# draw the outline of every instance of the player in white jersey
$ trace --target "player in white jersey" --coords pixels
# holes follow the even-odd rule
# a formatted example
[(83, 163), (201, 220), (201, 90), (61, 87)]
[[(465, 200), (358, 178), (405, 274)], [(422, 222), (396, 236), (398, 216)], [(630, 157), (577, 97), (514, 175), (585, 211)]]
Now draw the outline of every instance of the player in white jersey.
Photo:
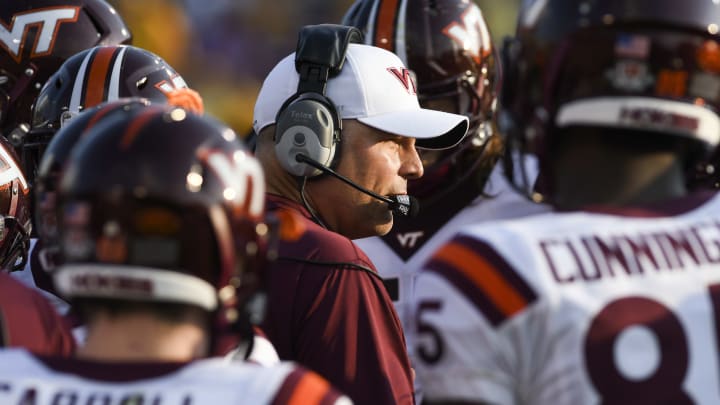
[(424, 384), (426, 399), (460, 399), (499, 404), (579, 404), (624, 401), (628, 403), (683, 403), (681, 394), (699, 403), (717, 403), (720, 399), (717, 350), (720, 344), (715, 322), (720, 310), (720, 254), (719, 199), (706, 196), (677, 201), (678, 207), (556, 213), (466, 228), (435, 253), (416, 283), (418, 358), (416, 369)]
[(138, 379), (138, 367), (124, 363), (104, 363), (32, 356), (27, 352), (15, 349), (0, 352), (0, 404), (61, 404), (65, 403), (90, 404), (94, 403), (111, 404), (269, 404), (350, 405), (351, 401), (335, 392), (326, 381), (314, 373), (286, 363), (270, 368), (247, 363), (229, 363), (221, 359), (207, 359), (186, 363), (149, 364), (144, 367), (142, 378)]
[[(264, 311), (264, 270), (273, 228), (265, 222), (264, 203), (265, 182), (261, 166), (242, 145), (233, 131), (216, 121), (176, 107), (118, 102), (89, 111), (93, 119), (106, 110), (104, 117), (81, 134), (57, 183), (58, 240), (63, 263), (51, 274), (59, 294), (68, 299), (87, 324), (87, 337), (72, 358), (61, 359), (33, 356), (25, 352), (0, 352), (0, 401), (56, 403), (73, 400), (110, 402), (247, 403), (341, 403), (346, 400), (320, 377), (287, 362), (267, 368), (244, 362), (202, 359), (227, 352), (249, 336), (252, 323), (261, 321)], [(80, 114), (64, 131), (83, 122)], [(64, 140), (62, 129), (53, 141)]]
[[(485, 20), (478, 6), (466, 0), (407, 0), (399, 1), (377, 0), (357, 0), (344, 16), (343, 24), (356, 26), (364, 31), (366, 43), (393, 51), (401, 57), (417, 78), (419, 102), (425, 107), (467, 115), (472, 125), (463, 141), (452, 149), (441, 151), (419, 150), (425, 169), (424, 177), (408, 182), (409, 193), (419, 199), (420, 211), (414, 218), (396, 217), (392, 231), (385, 236), (362, 239), (355, 241), (370, 258), (383, 278), (405, 330), (411, 325), (411, 298), (416, 274), (428, 257), (461, 226), (491, 219), (520, 216), (547, 210), (512, 191), (503, 175), (503, 165), (495, 164), (502, 152), (502, 142), (494, 128), (494, 115), (499, 78), (495, 48)], [(412, 336), (405, 336), (409, 351), (412, 356)]]
[(511, 120), (508, 146), (525, 148), (539, 158), (545, 194), (557, 212), (467, 226), (434, 253), (415, 282), (414, 326), (406, 331), (416, 342), (415, 368), (428, 403), (558, 404), (629, 403), (720, 403), (719, 343), (720, 199), (711, 193), (689, 194), (685, 184), (687, 170), (714, 149), (720, 139), (720, 62), (720, 45), (716, 22), (720, 19), (720, 4), (698, 0), (684, 2), (636, 0), (572, 1), (540, 0), (525, 2), (519, 16), (517, 32), (503, 50), (504, 87), (500, 102)]

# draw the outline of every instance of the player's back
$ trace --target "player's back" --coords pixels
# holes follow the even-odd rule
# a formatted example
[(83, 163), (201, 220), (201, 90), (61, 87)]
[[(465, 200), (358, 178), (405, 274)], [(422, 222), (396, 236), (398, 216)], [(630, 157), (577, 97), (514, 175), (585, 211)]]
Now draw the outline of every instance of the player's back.
[[(417, 323), (410, 333), (416, 333), (418, 359), (416, 369), (429, 399), (472, 399), (495, 403), (579, 404), (592, 403), (719, 403), (720, 297), (720, 196), (688, 197), (671, 209), (604, 212), (551, 213), (514, 221), (506, 221), (466, 228), (432, 257), (416, 283)], [(695, 204), (687, 211), (677, 209), (681, 205)]]
[(133, 403), (142, 404), (279, 404), (288, 403), (327, 404), (350, 404), (349, 400), (335, 391), (327, 382), (316, 374), (289, 363), (284, 363), (271, 367), (213, 359), (200, 360), (189, 363), (105, 363), (69, 358), (37, 357), (21, 349), (0, 351), (0, 404), (24, 404), (94, 403), (117, 404)]

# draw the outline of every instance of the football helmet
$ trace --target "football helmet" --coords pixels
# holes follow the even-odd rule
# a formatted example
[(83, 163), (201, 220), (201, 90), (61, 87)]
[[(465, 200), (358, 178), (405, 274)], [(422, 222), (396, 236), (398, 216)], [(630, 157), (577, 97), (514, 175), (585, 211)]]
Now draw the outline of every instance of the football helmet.
[[(538, 157), (541, 174), (547, 184), (552, 184), (548, 152), (558, 128), (587, 126), (642, 131), (658, 137), (673, 136), (700, 152), (690, 157), (689, 166), (697, 163), (701, 156), (717, 146), (720, 136), (720, 37), (718, 33), (720, 6), (713, 2), (695, 0), (679, 3), (669, 0), (610, 0), (598, 2), (579, 0), (528, 0), (523, 3), (518, 18), (516, 35), (504, 44), (502, 54), (505, 80), (501, 96), (503, 131), (507, 136), (506, 147), (523, 153), (533, 153)], [(506, 171), (511, 181), (522, 177)], [(532, 185), (520, 184), (519, 189), (532, 190)]]
[(14, 0), (4, 2), (0, 8), (0, 22), (3, 26), (4, 35), (0, 35), (0, 133), (10, 140), (19, 153), (31, 123), (31, 108), (42, 86), (51, 75), (56, 72), (64, 61), (79, 51), (99, 45), (126, 44), (131, 43), (131, 34), (122, 19), (112, 7), (103, 0)]
[(471, 120), (467, 137), (458, 145), (443, 152), (419, 150), (425, 166), (425, 174), (421, 179), (409, 182), (409, 192), (424, 201), (431, 196), (439, 196), (438, 190), (451, 188), (467, 175), (474, 174), (476, 166), (485, 161), (481, 157), (488, 140), (493, 134), (493, 123), (498, 87), (500, 83), (496, 54), (491, 35), (480, 8), (470, 0), (358, 0), (350, 8), (343, 19), (343, 24), (358, 27), (363, 31), (366, 43), (392, 51), (398, 55), (415, 76), (419, 101), (425, 107), (465, 115)]
[(59, 253), (57, 205), (57, 196), (60, 178), (74, 146), (87, 131), (103, 119), (119, 111), (123, 111), (123, 115), (130, 110), (150, 105), (150, 100), (138, 98), (122, 98), (115, 101), (101, 104), (84, 111), (61, 129), (53, 136), (41, 160), (33, 189), (35, 199), (34, 214), (34, 227), (41, 242), (38, 246), (44, 250), (45, 270), (52, 270), (61, 260)]
[[(175, 303), (197, 306), (217, 315), (215, 327), (215, 353), (225, 353), (238, 342), (227, 339), (246, 317), (241, 314), (259, 309), (263, 272), (260, 263), (266, 256), (265, 241), (271, 229), (264, 221), (265, 182), (261, 166), (232, 130), (212, 119), (190, 113), (180, 108), (157, 104), (140, 108), (122, 109), (108, 115), (87, 131), (75, 147), (61, 178), (59, 196), (60, 242), (64, 263), (52, 274), (59, 293), (70, 299), (93, 298)], [(248, 317), (258, 320), (261, 316), (254, 312)]]
[(29, 241), (31, 229), (29, 197), (29, 189), (28, 184), (20, 168), (17, 157), (13, 148), (5, 138), (0, 137), (0, 269), (7, 271), (13, 271), (23, 269), (28, 259)]
[(203, 113), (203, 103), (198, 93), (188, 88), (182, 77), (160, 57), (144, 49), (128, 45), (97, 46), (78, 53), (63, 63), (59, 70), (49, 78), (39, 94), (33, 109), (32, 128), (23, 147), (23, 160), (26, 164), (25, 171), (33, 184), (37, 161), (55, 132), (85, 109), (107, 102), (127, 97), (140, 97), (151, 101), (176, 105), (198, 113)]

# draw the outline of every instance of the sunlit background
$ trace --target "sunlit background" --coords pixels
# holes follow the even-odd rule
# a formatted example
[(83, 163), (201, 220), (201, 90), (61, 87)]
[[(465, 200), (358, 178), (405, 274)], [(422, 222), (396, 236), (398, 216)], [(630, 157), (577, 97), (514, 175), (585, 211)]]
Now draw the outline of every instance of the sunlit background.
[[(242, 136), (250, 130), (254, 103), (263, 78), (282, 57), (294, 51), (299, 30), (303, 25), (325, 23), (339, 23), (353, 0), (175, 0), (109, 0), (124, 18), (134, 35), (134, 45), (145, 48), (161, 56), (185, 78), (189, 85), (199, 91), (204, 99), (207, 112), (223, 120)], [(514, 30), (516, 9), (520, 0), (480, 0), (476, 2), (482, 9), (496, 42)]]

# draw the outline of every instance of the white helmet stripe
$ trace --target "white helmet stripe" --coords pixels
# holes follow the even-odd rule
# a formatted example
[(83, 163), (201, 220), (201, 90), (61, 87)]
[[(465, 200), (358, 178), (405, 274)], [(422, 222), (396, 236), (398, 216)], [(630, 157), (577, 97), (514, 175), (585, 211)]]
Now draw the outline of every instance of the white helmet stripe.
[(128, 47), (123, 46), (116, 58), (113, 66), (110, 80), (108, 92), (107, 101), (113, 101), (119, 99), (120, 79), (120, 74), (122, 66), (124, 59), (124, 55)]
[(84, 86), (87, 67), (90, 60), (97, 51), (98, 50), (93, 50), (86, 55), (75, 78), (72, 94), (69, 107), (69, 111), (72, 113), (79, 113), (82, 97)]

